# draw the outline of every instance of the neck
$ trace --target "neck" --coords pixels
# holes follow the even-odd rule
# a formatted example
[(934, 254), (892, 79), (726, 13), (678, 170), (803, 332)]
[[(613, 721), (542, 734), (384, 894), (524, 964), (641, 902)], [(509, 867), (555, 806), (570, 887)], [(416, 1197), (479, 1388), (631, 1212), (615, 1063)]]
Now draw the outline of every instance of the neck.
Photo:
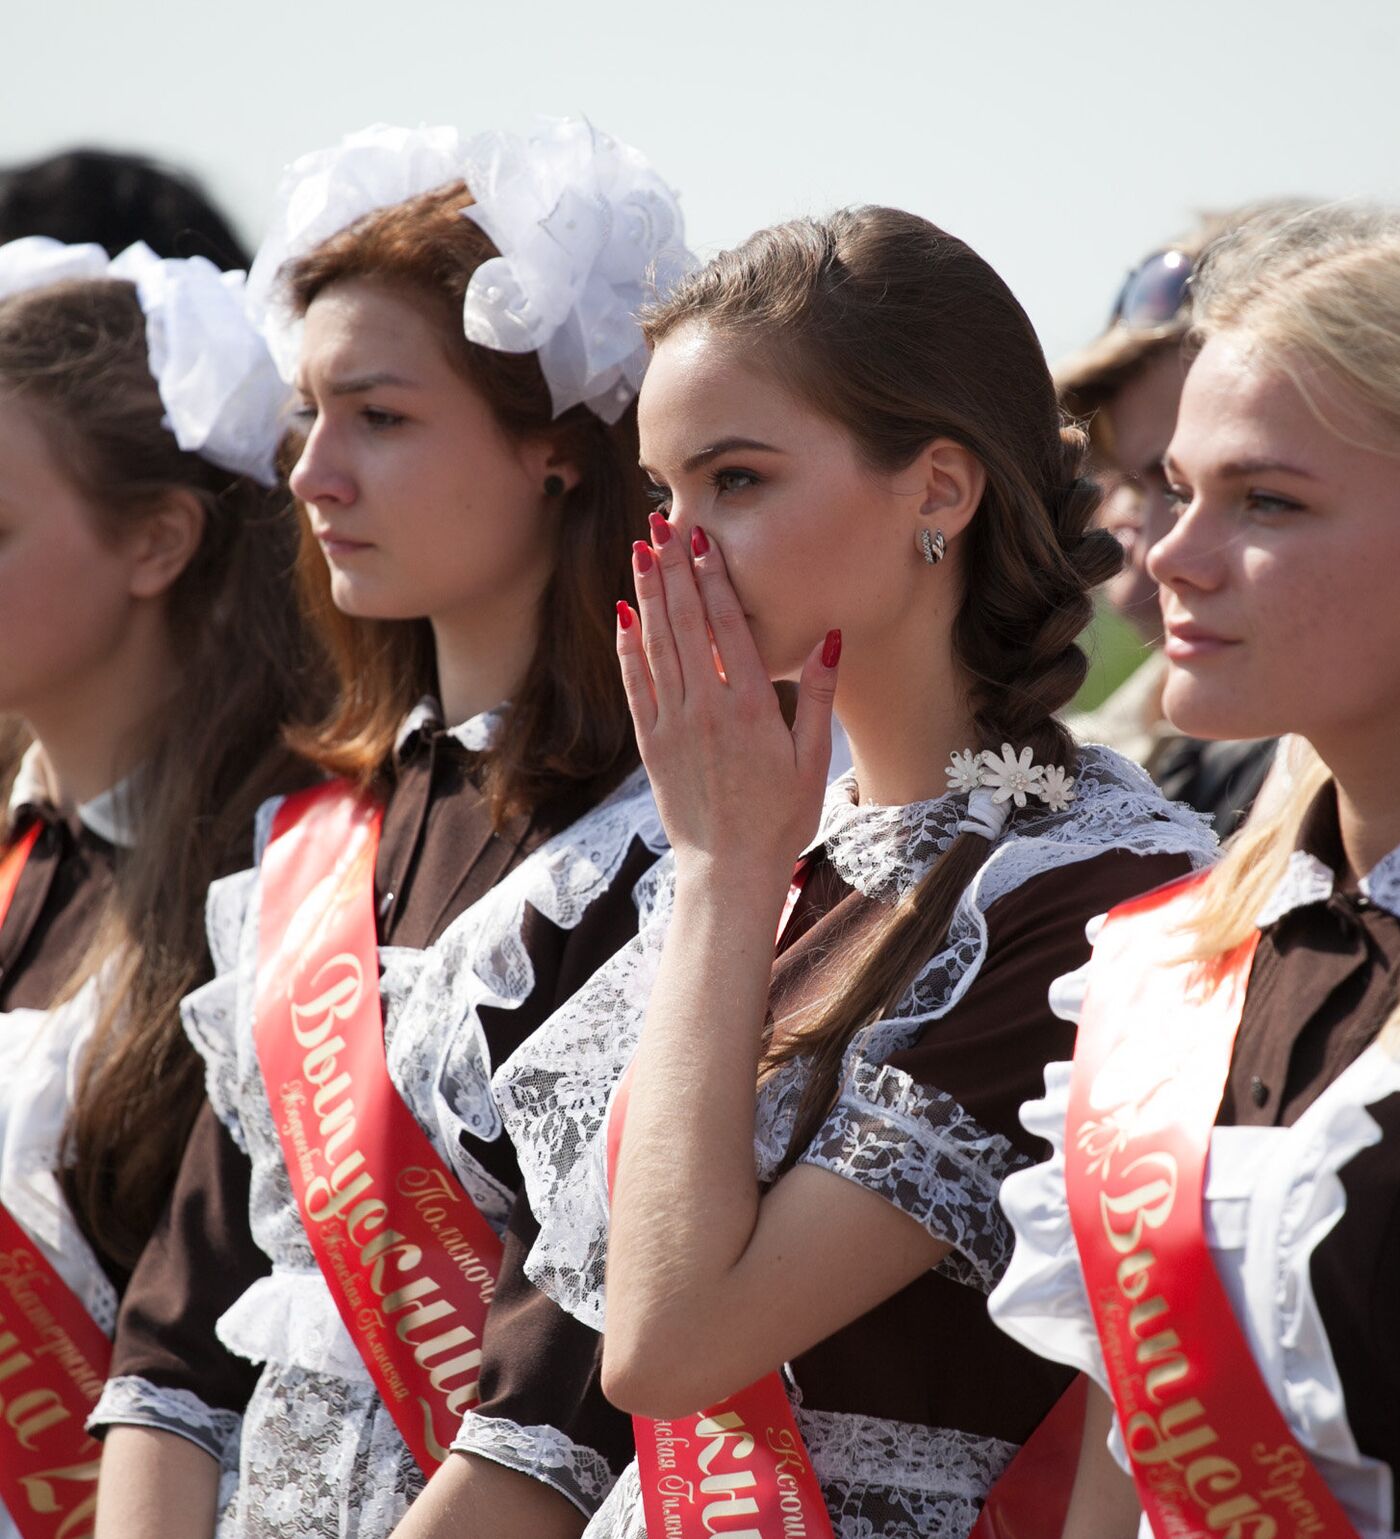
[(1400, 720), (1378, 734), (1373, 723), (1352, 752), (1347, 745), (1314, 745), (1336, 779), (1339, 824), (1343, 847), (1353, 875), (1365, 875), (1386, 855), (1400, 845), (1400, 800), (1394, 792), (1400, 781)]
[(518, 594), (514, 605), (478, 603), (448, 615), (431, 617), (434, 640), (440, 701), (445, 722), (454, 726), (503, 703), (521, 687), (538, 642), (537, 603), (520, 603)]
[(76, 680), (70, 678), (52, 698), (23, 703), (21, 713), (40, 745), (62, 801), (73, 804), (87, 802), (118, 784), (148, 756), (150, 729), (176, 688), (180, 672), (162, 609), (138, 610), (118, 644), (102, 662)]
[[(861, 802), (898, 805), (935, 798), (947, 792), (946, 768), (951, 752), (974, 746), (973, 722), (951, 662), (951, 636), (940, 626), (941, 635), (898, 635), (859, 640), (843, 654), (836, 703), (837, 713), (848, 737)], [(930, 658), (950, 659), (944, 668), (930, 667)]]

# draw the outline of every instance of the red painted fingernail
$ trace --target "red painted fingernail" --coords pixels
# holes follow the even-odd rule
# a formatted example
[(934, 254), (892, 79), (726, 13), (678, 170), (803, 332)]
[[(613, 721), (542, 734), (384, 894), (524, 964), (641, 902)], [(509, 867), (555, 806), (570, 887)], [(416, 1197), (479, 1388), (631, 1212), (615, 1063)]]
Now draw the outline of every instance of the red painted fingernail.
[(633, 622), (633, 616), (631, 608), (627, 601), (619, 600), (616, 605), (616, 613), (621, 629), (625, 631), (629, 629)]
[(696, 526), (692, 532), (691, 541), (692, 554), (696, 557), (702, 557), (710, 550), (710, 544), (701, 526)]
[(834, 669), (839, 662), (842, 649), (842, 633), (838, 628), (829, 631), (825, 639), (821, 659), (823, 666), (829, 669)]
[(653, 512), (649, 517), (650, 526), (654, 542), (658, 547), (664, 545), (671, 539), (672, 531), (668, 521), (661, 515)]
[(653, 563), (652, 549), (646, 542), (638, 541), (633, 544), (634, 556), (638, 572), (645, 573), (650, 571)]

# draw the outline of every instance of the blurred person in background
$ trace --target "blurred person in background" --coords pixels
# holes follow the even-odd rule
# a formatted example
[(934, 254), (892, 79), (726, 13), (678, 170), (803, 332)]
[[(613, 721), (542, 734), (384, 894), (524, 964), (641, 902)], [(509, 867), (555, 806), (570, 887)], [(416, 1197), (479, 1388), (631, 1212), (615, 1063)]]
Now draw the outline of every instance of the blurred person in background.
[(249, 255), (230, 223), (195, 176), (140, 155), (81, 147), (0, 169), (0, 242), (41, 234), (70, 244), (89, 242), (101, 245), (113, 256), (139, 240), (165, 258), (202, 256), (224, 270), (248, 268)]
[(1206, 216), (1188, 233), (1145, 257), (1124, 279), (1105, 333), (1056, 369), (1056, 385), (1067, 411), (1086, 422), (1092, 443), (1094, 472), (1105, 490), (1100, 522), (1124, 545), (1123, 570), (1103, 588), (1104, 602), (1139, 638), (1147, 655), (1129, 678), (1096, 709), (1070, 718), (1069, 725), (1081, 741), (1105, 743), (1143, 764), (1169, 798), (1181, 800), (1212, 817), (1221, 838), (1232, 833), (1249, 810), (1274, 758), (1274, 741), (1205, 742), (1182, 734), (1163, 716), (1161, 695), (1166, 672), (1157, 584), (1147, 570), (1147, 555), (1174, 523), (1161, 461), (1174, 430), (1185, 372), (1181, 349), (1192, 324), (1191, 277), (1206, 248), (1248, 220), (1281, 218), (1300, 205), (1279, 201)]

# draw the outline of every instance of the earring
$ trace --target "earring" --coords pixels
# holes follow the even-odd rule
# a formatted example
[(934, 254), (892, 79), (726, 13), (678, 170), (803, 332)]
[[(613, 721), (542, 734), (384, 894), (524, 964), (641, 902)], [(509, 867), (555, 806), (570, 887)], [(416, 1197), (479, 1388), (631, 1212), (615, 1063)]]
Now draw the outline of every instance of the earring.
[(544, 490), (546, 496), (553, 498), (560, 496), (565, 491), (565, 484), (563, 478), (555, 473), (545, 477)]
[(937, 565), (944, 557), (946, 549), (946, 539), (941, 529), (931, 533), (927, 526), (920, 529), (920, 543), (924, 560), (931, 565)]

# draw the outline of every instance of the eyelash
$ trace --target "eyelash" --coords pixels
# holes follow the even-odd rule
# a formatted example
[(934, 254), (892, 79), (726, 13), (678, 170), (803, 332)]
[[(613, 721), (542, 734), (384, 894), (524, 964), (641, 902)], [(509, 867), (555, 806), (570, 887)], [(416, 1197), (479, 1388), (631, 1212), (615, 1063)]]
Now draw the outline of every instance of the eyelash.
[[(398, 426), (406, 420), (402, 415), (390, 412), (381, 408), (365, 407), (360, 409), (358, 414), (371, 431), (382, 431)], [(318, 415), (317, 409), (310, 405), (304, 405), (293, 410), (290, 415), (293, 423), (306, 430), (314, 423)]]
[(1260, 492), (1250, 492), (1247, 497), (1247, 502), (1258, 511), (1277, 513), (1289, 513), (1301, 511), (1304, 506), (1296, 500), (1276, 495)]
[[(1245, 504), (1253, 510), (1267, 514), (1283, 514), (1302, 511), (1304, 505), (1293, 499), (1257, 491), (1251, 491), (1246, 494)], [(1184, 488), (1168, 485), (1166, 492), (1166, 500), (1173, 514), (1177, 516), (1189, 505), (1192, 499), (1191, 493)]]
[[(708, 483), (721, 493), (747, 490), (760, 483), (761, 479), (756, 473), (739, 467), (725, 467), (714, 471), (706, 477)], [(653, 507), (659, 512), (669, 507), (672, 494), (669, 489), (655, 482), (650, 482), (646, 489), (646, 494)], [(731, 478), (742, 478), (746, 485), (736, 487), (727, 484)]]

